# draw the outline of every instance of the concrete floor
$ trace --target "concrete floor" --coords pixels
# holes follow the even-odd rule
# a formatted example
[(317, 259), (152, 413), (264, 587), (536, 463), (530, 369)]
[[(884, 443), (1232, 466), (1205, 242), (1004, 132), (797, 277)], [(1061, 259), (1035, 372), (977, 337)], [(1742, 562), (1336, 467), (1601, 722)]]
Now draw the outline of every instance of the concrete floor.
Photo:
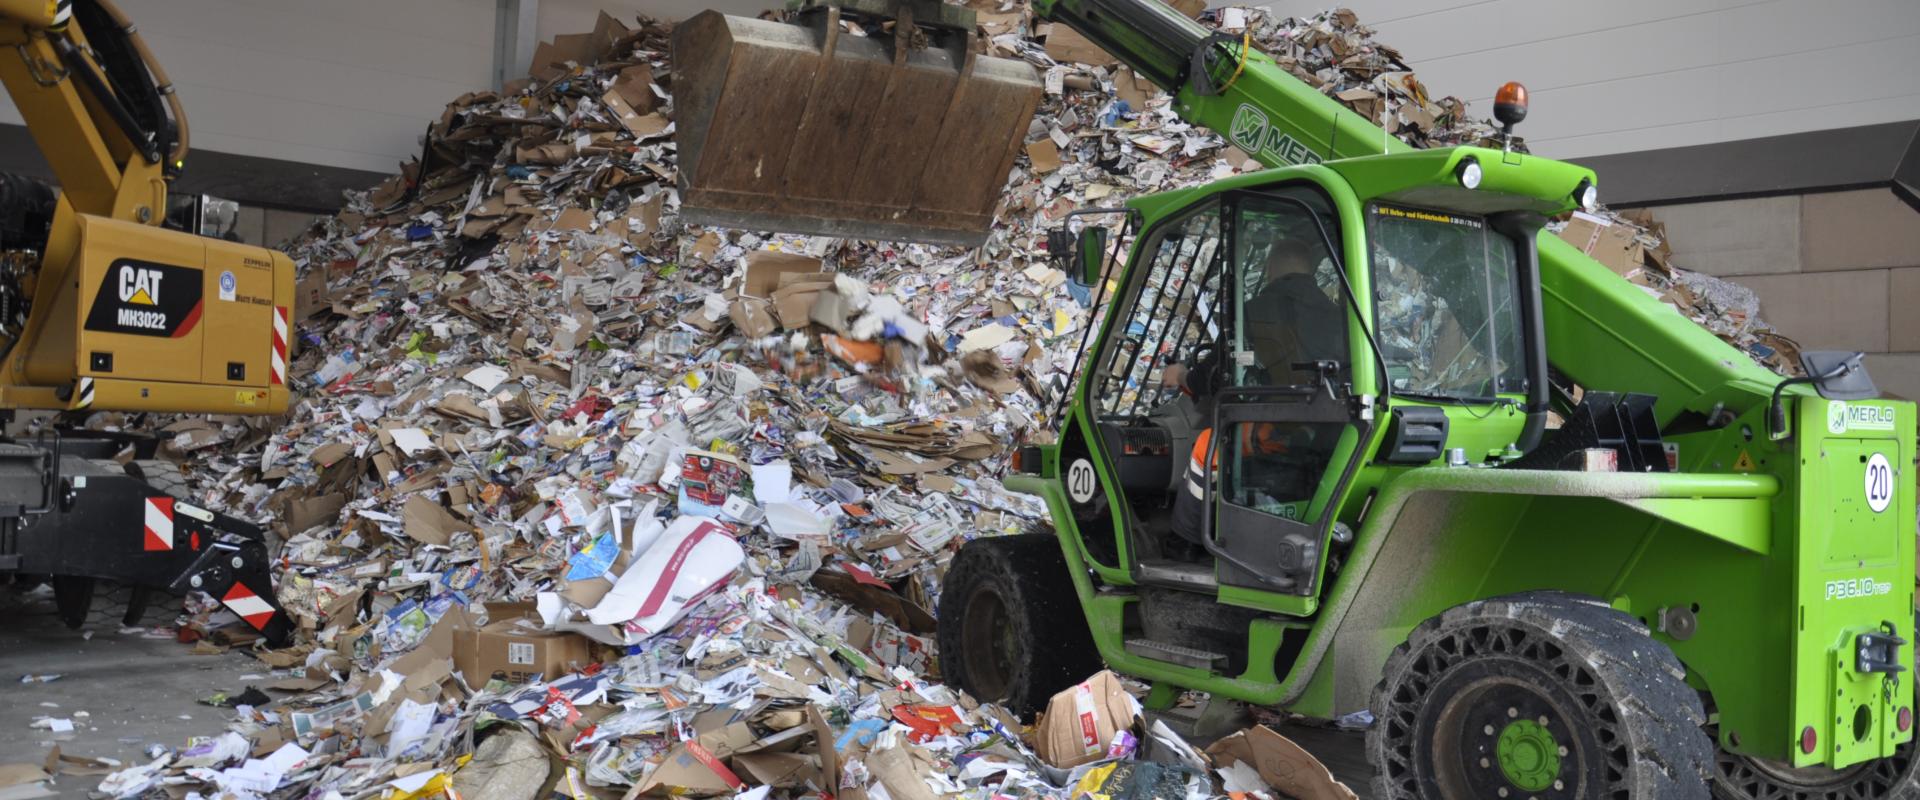
[[(42, 763), (55, 743), (65, 755), (113, 758), (128, 764), (144, 762), (143, 750), (152, 743), (182, 748), (190, 737), (217, 734), (224, 730), (232, 711), (198, 704), (197, 700), (223, 690), (235, 692), (268, 679), (242, 680), (245, 675), (264, 675), (268, 671), (257, 661), (235, 652), (211, 656), (192, 656), (190, 647), (169, 638), (145, 638), (138, 633), (120, 634), (126, 591), (102, 588), (87, 625), (78, 631), (68, 629), (55, 617), (51, 599), (25, 595), (11, 586), (0, 589), (0, 703), (0, 763)], [(51, 786), (61, 798), (82, 799), (99, 784), (99, 776), (59, 776)], [(179, 612), (178, 598), (156, 596), (141, 623), (148, 628), (170, 623)], [(30, 727), (40, 715), (73, 719), (77, 725), (72, 733), (55, 733)], [(21, 684), (22, 675), (60, 674), (58, 681)], [(83, 710), (89, 717), (75, 718)]]

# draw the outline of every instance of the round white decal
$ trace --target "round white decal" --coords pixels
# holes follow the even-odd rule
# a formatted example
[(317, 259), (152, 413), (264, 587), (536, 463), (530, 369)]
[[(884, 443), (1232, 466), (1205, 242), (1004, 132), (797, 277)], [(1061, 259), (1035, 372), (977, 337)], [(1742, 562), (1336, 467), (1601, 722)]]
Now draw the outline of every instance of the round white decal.
[(1096, 487), (1095, 471), (1089, 460), (1083, 458), (1074, 460), (1070, 465), (1067, 474), (1067, 487), (1071, 500), (1076, 503), (1086, 503), (1094, 498)]
[(1871, 455), (1867, 462), (1864, 477), (1864, 492), (1869, 507), (1876, 513), (1884, 511), (1890, 504), (1893, 492), (1893, 475), (1889, 461), (1883, 454), (1876, 452)]

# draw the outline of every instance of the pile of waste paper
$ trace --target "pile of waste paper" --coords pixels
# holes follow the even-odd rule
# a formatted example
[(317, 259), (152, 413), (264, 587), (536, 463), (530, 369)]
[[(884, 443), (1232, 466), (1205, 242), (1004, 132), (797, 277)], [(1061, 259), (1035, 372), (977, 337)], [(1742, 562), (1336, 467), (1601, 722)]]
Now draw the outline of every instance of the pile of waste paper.
[[(1035, 726), (941, 686), (931, 633), (945, 563), (971, 537), (1049, 530), (1043, 506), (1000, 485), (1010, 450), (1047, 433), (1075, 360), (1091, 297), (1049, 262), (1044, 233), (1068, 211), (1258, 168), (1214, 132), (1179, 121), (1167, 95), (1018, 7), (979, 14), (988, 47), (1049, 72), (1048, 89), (987, 244), (973, 250), (698, 228), (679, 221), (667, 24), (603, 19), (593, 32), (544, 43), (527, 81), (454, 99), (428, 134), (421, 157), (286, 247), (300, 266), (294, 408), (284, 419), (182, 418), (163, 427), (166, 454), (186, 462), (198, 502), (272, 524), (280, 600), (299, 622), (298, 645), (265, 651), (218, 605), (193, 605), (181, 631), (211, 647), (246, 647), (274, 671), (237, 709), (228, 731), (153, 749), (153, 761), (108, 776), (100, 791), (117, 798), (164, 790), (172, 796), (505, 800), (650, 794), (875, 797), (1153, 795), (1349, 796), (1304, 751), (1258, 727), (1197, 752), (1164, 726), (1146, 724), (1125, 685), (1105, 673), (1065, 692)], [(1296, 73), (1419, 146), (1480, 141), (1492, 132), (1456, 99), (1432, 100), (1397, 56), (1344, 10), (1297, 20), (1231, 7), (1201, 16), (1212, 27), (1245, 30)], [(1627, 232), (1642, 261), (1630, 270), (1737, 344), (1772, 340), (1742, 299), (1669, 266), (1648, 222), (1594, 217)], [(95, 426), (132, 424), (103, 413)]]

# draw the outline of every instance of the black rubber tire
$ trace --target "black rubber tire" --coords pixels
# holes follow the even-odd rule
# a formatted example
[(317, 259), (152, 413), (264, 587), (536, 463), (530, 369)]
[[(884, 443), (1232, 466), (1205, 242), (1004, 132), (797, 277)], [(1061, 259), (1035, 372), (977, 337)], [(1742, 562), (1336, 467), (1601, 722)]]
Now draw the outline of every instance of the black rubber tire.
[(1788, 770), (1777, 767), (1770, 769), (1747, 758), (1721, 750), (1717, 752), (1713, 797), (1726, 800), (1920, 800), (1920, 759), (1916, 759), (1916, 741), (1909, 741), (1898, 748), (1894, 756), (1838, 771), (1819, 769)]
[(939, 602), (937, 642), (943, 680), (982, 701), (998, 703), (1024, 719), (1045, 705), (1052, 695), (1097, 672), (1102, 666), (1057, 538), (1049, 534), (986, 537), (965, 544), (947, 572)]
[(122, 616), (122, 626), (136, 626), (141, 624), (149, 607), (153, 589), (145, 586), (134, 585), (129, 587), (129, 599)]
[(190, 498), (191, 490), (177, 465), (163, 460), (141, 460), (130, 463), (126, 470), (129, 474), (141, 479), (151, 486), (176, 498)]
[[(1705, 716), (1698, 694), (1685, 683), (1685, 669), (1669, 648), (1650, 639), (1643, 624), (1597, 600), (1562, 592), (1540, 591), (1480, 600), (1458, 606), (1420, 624), (1390, 656), (1370, 702), (1375, 719), (1367, 735), (1367, 757), (1376, 770), (1372, 793), (1377, 800), (1450, 800), (1454, 796), (1705, 800), (1716, 748), (1704, 730)], [(1528, 792), (1508, 778), (1489, 750), (1506, 729), (1503, 718), (1541, 719), (1561, 750), (1552, 786)], [(1515, 714), (1516, 706), (1530, 706), (1530, 712)]]
[(57, 617), (68, 629), (79, 629), (88, 621), (96, 588), (96, 581), (93, 577), (60, 575), (51, 577), (51, 584), (54, 590)]

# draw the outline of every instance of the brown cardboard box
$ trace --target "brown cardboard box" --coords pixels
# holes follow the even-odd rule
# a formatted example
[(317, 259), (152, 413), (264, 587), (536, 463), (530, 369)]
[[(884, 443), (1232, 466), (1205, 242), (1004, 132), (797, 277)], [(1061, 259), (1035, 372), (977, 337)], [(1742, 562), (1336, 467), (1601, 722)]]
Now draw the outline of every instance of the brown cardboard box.
[(1088, 679), (1053, 696), (1035, 726), (1035, 751), (1051, 766), (1066, 769), (1103, 759), (1116, 732), (1134, 727), (1139, 720), (1139, 704), (1125, 690), (1114, 672), (1103, 670)]
[(538, 630), (530, 604), (488, 604), (489, 623), (477, 629), (468, 627), (454, 631), (454, 662), (470, 686), (479, 687), (496, 675), (518, 683), (538, 674), (551, 679), (592, 663), (587, 639), (573, 633)]
[(746, 256), (745, 276), (740, 294), (746, 297), (767, 299), (783, 284), (782, 276), (789, 274), (811, 277), (826, 271), (822, 259), (800, 254), (763, 250), (750, 253)]
[(799, 330), (810, 324), (811, 311), (820, 293), (832, 290), (833, 282), (830, 274), (806, 275), (804, 280), (785, 283), (771, 294), (775, 315), (785, 330)]
[(1337, 780), (1323, 764), (1294, 742), (1264, 726), (1256, 726), (1221, 739), (1206, 749), (1206, 753), (1217, 768), (1227, 768), (1238, 762), (1244, 762), (1253, 767), (1268, 784), (1286, 796), (1306, 800), (1356, 800), (1356, 795), (1344, 784)]
[(1634, 232), (1629, 226), (1612, 224), (1606, 220), (1577, 212), (1559, 235), (1562, 239), (1622, 276), (1627, 276), (1644, 265), (1643, 247), (1636, 241)]
[(739, 330), (750, 339), (759, 339), (773, 334), (780, 325), (773, 317), (773, 307), (770, 301), (763, 299), (743, 296), (734, 298), (730, 304), (728, 311), (730, 319)]
[(327, 269), (314, 269), (295, 285), (295, 298), (294, 321), (301, 321), (322, 310), (330, 309), (332, 302), (327, 285)]
[(1063, 24), (1053, 24), (1046, 38), (1045, 45), (1047, 54), (1057, 61), (1083, 63), (1093, 65), (1104, 65), (1114, 63), (1116, 59), (1083, 35)]

